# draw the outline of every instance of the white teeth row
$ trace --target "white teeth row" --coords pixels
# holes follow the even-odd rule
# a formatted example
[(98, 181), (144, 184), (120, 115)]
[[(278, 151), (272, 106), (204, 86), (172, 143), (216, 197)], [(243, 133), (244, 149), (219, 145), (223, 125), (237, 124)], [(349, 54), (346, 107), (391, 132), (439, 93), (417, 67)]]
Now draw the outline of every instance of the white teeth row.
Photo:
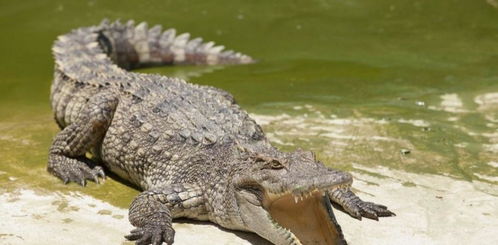
[[(317, 189), (315, 189), (309, 192), (297, 194), (293, 194), (295, 203), (297, 203), (300, 201), (302, 201), (312, 196), (314, 192), (320, 191)], [(348, 184), (342, 184), (330, 189), (321, 190), (321, 195), (324, 196), (325, 196), (328, 190), (332, 190), (330, 191), (337, 189), (347, 188), (351, 185), (347, 183)]]
[(350, 187), (350, 183), (344, 183), (346, 184), (342, 184), (332, 187), (333, 188), (321, 189), (316, 188), (308, 192), (303, 193), (295, 194), (290, 191), (280, 192), (281, 191), (270, 190), (269, 195), (271, 199), (276, 199), (282, 197), (282, 196), (292, 194), (294, 197), (295, 204), (306, 199), (312, 196), (315, 192), (320, 191), (322, 196), (325, 196), (327, 193), (327, 191), (333, 191), (337, 189), (341, 189), (348, 188)]
[(272, 190), (269, 191), (271, 192), (268, 192), (270, 198), (273, 199), (277, 199), (285, 195), (291, 194), (290, 193), (289, 191), (283, 192), (275, 192)]
[(284, 227), (280, 227), (282, 228), (278, 228), (286, 233), (284, 234), (290, 234), (290, 237), (289, 235), (288, 239), (291, 243), (289, 244), (298, 245), (302, 245), (302, 243), (300, 241), (291, 230)]
[(294, 194), (294, 199), (295, 203), (299, 203), (297, 202), (302, 201), (308, 198), (312, 197), (314, 192), (319, 191), (316, 189), (306, 193)]

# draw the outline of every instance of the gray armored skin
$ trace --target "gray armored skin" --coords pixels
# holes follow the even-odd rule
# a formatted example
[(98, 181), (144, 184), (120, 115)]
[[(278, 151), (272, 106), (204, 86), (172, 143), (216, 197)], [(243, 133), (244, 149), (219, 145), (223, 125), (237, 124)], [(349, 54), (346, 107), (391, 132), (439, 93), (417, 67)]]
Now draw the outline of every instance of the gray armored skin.
[(254, 62), (251, 57), (231, 51), (222, 51), (224, 46), (216, 46), (199, 38), (189, 40), (189, 34), (176, 35), (174, 28), (162, 32), (160, 25), (148, 29), (146, 22), (136, 25), (131, 21), (126, 23), (102, 21), (101, 25), (77, 29), (58, 38), (53, 47), (55, 59), (55, 76), (51, 89), (51, 102), (56, 121), (62, 130), (55, 138), (49, 152), (48, 171), (66, 183), (75, 182), (84, 186), (89, 179), (98, 183), (100, 178), (105, 178), (103, 167), (144, 190), (133, 201), (129, 210), (129, 221), (136, 227), (126, 238), (140, 244), (173, 244), (175, 232), (172, 228), (172, 219), (180, 217), (211, 221), (225, 228), (253, 232), (275, 244), (346, 244), (343, 235), (333, 215), (332, 204), (359, 220), (363, 217), (373, 219), (395, 215), (384, 206), (360, 200), (350, 189), (352, 178), (350, 174), (325, 167), (312, 153), (307, 151), (281, 152), (270, 144), (259, 125), (240, 108), (229, 93), (212, 87), (191, 84), (177, 78), (128, 72), (132, 68), (171, 64), (244, 64)]

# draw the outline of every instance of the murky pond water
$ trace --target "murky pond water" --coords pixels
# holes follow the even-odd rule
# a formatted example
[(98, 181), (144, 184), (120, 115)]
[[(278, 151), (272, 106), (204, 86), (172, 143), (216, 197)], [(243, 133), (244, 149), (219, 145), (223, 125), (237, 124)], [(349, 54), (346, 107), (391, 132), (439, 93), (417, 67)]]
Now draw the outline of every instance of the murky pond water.
[[(127, 207), (138, 191), (111, 179), (103, 185), (90, 184), (85, 190), (75, 185), (65, 186), (46, 172), (47, 151), (53, 137), (58, 131), (49, 108), (48, 97), (53, 68), (50, 46), (56, 36), (76, 27), (98, 24), (102, 18), (144, 21), (169, 27), (214, 41), (257, 58), (260, 63), (244, 66), (218, 67), (163, 67), (139, 71), (182, 77), (192, 82), (211, 85), (230, 91), (242, 106), (262, 125), (272, 142), (284, 150), (291, 150), (298, 147), (314, 150), (327, 165), (353, 172), (357, 180), (356, 186), (363, 198), (388, 204), (399, 216), (376, 223), (349, 221), (348, 217), (339, 217), (347, 236), (357, 244), (369, 244), (368, 236), (360, 239), (351, 231), (383, 235), (376, 241), (390, 243), (408, 241), (443, 244), (455, 241), (467, 231), (473, 232), (468, 241), (498, 242), (498, 236), (489, 232), (498, 229), (498, 108), (498, 2), (494, 0), (399, 1), (389, 0), (368, 1), (352, 0), (288, 1), (141, 1), (79, 1), (31, 0), (31, 1), (0, 1), (0, 51), (2, 55), (0, 70), (0, 185), (5, 191), (23, 188), (52, 191), (78, 191), (122, 208)], [(443, 222), (454, 226), (452, 231), (442, 227)], [(461, 215), (460, 219), (449, 218), (455, 214)], [(442, 210), (447, 212), (433, 213), (433, 209)]]

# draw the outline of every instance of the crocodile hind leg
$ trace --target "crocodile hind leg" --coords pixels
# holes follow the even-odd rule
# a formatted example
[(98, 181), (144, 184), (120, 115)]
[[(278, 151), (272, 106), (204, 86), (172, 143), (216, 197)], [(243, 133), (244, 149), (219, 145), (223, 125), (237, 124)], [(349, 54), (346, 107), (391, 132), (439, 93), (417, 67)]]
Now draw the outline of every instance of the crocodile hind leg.
[(145, 191), (138, 195), (132, 203), (129, 212), (129, 221), (137, 228), (131, 231), (130, 235), (124, 236), (129, 240), (136, 241), (137, 245), (151, 244), (155, 245), (159, 245), (165, 242), (168, 244), (172, 244), (174, 240), (174, 236), (175, 232), (172, 227), (172, 219), (175, 217), (190, 217), (200, 219), (207, 214), (202, 193), (202, 191), (196, 185), (188, 184), (175, 184), (167, 187), (156, 188)]
[(363, 217), (371, 219), (378, 220), (378, 217), (382, 217), (395, 216), (393, 212), (389, 211), (386, 206), (370, 202), (366, 202), (362, 200), (357, 196), (348, 188), (340, 188), (333, 191), (329, 191), (328, 195), (335, 205), (337, 207), (341, 209), (353, 217), (360, 220)]
[(117, 105), (117, 101), (116, 96), (108, 93), (101, 93), (92, 97), (87, 103), (76, 121), (71, 124), (58, 133), (50, 149), (47, 170), (51, 173), (64, 181), (64, 183), (72, 182), (76, 182), (83, 186), (87, 185), (85, 180), (90, 179), (98, 183), (99, 177), (106, 178), (102, 167), (98, 166), (85, 157), (86, 152), (101, 142), (104, 135), (112, 119), (113, 114)]

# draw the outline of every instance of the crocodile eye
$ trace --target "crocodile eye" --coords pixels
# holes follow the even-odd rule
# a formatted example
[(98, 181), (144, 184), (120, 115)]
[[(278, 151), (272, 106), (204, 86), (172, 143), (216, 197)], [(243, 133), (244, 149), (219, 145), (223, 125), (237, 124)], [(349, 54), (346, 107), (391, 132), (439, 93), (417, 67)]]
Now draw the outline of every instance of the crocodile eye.
[(280, 163), (280, 162), (276, 160), (272, 160), (270, 163), (270, 167), (273, 169), (281, 169), (285, 167)]

